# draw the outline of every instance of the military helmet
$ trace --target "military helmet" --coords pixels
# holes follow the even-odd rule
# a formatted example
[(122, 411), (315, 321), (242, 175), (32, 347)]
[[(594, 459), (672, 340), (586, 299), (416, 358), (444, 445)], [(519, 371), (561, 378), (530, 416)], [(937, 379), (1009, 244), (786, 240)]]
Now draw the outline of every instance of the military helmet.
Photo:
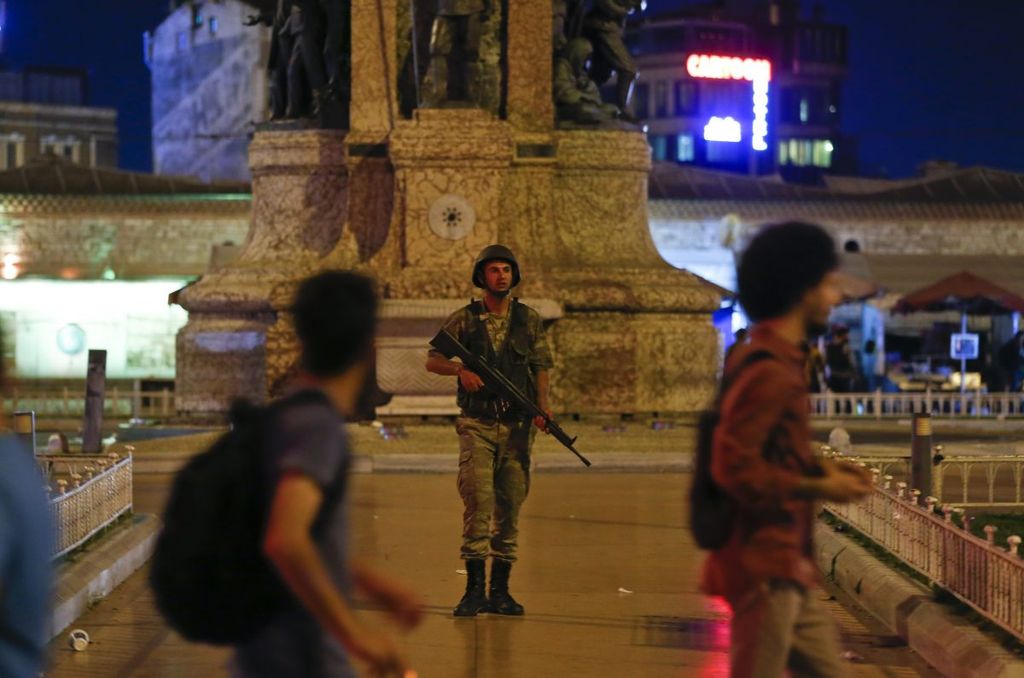
[(499, 244), (495, 244), (487, 247), (482, 250), (475, 261), (472, 277), (472, 281), (475, 286), (482, 289), (486, 288), (483, 273), (483, 269), (485, 264), (490, 261), (497, 260), (501, 260), (510, 264), (512, 268), (512, 288), (520, 284), (521, 278), (519, 266), (515, 256), (509, 248)]

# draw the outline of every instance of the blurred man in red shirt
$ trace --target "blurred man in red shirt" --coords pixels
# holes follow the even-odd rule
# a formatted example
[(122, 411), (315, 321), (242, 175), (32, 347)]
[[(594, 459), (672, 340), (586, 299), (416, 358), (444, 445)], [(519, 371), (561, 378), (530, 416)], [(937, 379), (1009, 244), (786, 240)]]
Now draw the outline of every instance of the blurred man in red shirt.
[(832, 238), (821, 227), (799, 223), (785, 223), (763, 228), (742, 255), (737, 269), (740, 304), (754, 324), (749, 341), (732, 352), (724, 368), (729, 385), (720, 402), (720, 418), (713, 437), (711, 476), (737, 509), (727, 544), (708, 555), (701, 586), (706, 593), (724, 597), (732, 609), (731, 675), (735, 677), (763, 676), (777, 678), (788, 668), (795, 676), (844, 676), (836, 627), (814, 589), (820, 578), (813, 559), (812, 535), (816, 501), (846, 502), (860, 499), (870, 491), (870, 476), (860, 468), (817, 458), (811, 450), (804, 342), (825, 330), (832, 306), (840, 300), (838, 260)]

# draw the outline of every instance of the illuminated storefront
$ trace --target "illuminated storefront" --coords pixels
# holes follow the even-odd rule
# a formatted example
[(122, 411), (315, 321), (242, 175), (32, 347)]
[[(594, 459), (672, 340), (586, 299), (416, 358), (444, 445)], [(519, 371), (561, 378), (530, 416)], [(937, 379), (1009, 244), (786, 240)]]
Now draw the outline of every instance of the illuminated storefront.
[(181, 307), (168, 305), (169, 295), (228, 259), (247, 234), (252, 200), (246, 184), (208, 184), (193, 180), (81, 167), (61, 159), (47, 158), (12, 171), (0, 171), (0, 325), (3, 329), (2, 358), (5, 366), (19, 381), (84, 379), (89, 349), (107, 350), (107, 376), (117, 380), (174, 379), (175, 370), (175, 339), (188, 314)]
[(57, 378), (80, 378), (86, 373), (88, 349), (105, 349), (107, 353), (107, 373), (110, 378), (119, 379), (149, 378), (174, 379), (175, 334), (187, 320), (187, 313), (178, 306), (167, 305), (168, 295), (185, 284), (187, 280), (113, 281), (79, 281), (30, 279), (0, 281), (0, 325), (3, 329), (3, 355), (17, 376), (24, 379)]

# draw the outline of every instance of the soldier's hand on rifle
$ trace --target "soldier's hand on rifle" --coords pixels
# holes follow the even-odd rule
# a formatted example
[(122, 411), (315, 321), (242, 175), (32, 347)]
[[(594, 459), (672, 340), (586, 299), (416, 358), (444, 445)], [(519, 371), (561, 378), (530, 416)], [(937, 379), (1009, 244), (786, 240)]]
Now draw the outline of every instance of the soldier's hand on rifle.
[(481, 378), (477, 374), (467, 369), (463, 368), (458, 371), (458, 377), (461, 384), (464, 389), (469, 392), (476, 392), (483, 388), (484, 384)]
[(553, 419), (553, 415), (550, 409), (546, 407), (542, 407), (548, 416), (548, 419), (539, 416), (535, 417), (533, 421), (534, 425), (545, 433), (549, 435), (548, 424), (549, 420)]

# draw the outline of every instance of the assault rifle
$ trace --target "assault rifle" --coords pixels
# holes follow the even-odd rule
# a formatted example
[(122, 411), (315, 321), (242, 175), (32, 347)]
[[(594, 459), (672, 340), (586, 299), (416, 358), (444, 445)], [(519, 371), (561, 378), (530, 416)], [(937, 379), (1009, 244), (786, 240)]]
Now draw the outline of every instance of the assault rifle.
[(591, 466), (591, 462), (573, 447), (577, 438), (571, 437), (556, 423), (552, 417), (529, 398), (502, 374), (491, 366), (482, 358), (472, 353), (447, 331), (443, 329), (431, 340), (430, 345), (447, 358), (458, 357), (466, 366), (480, 377), (486, 388), (514, 406), (533, 417), (543, 418), (547, 430), (555, 439), (572, 452), (587, 466)]

